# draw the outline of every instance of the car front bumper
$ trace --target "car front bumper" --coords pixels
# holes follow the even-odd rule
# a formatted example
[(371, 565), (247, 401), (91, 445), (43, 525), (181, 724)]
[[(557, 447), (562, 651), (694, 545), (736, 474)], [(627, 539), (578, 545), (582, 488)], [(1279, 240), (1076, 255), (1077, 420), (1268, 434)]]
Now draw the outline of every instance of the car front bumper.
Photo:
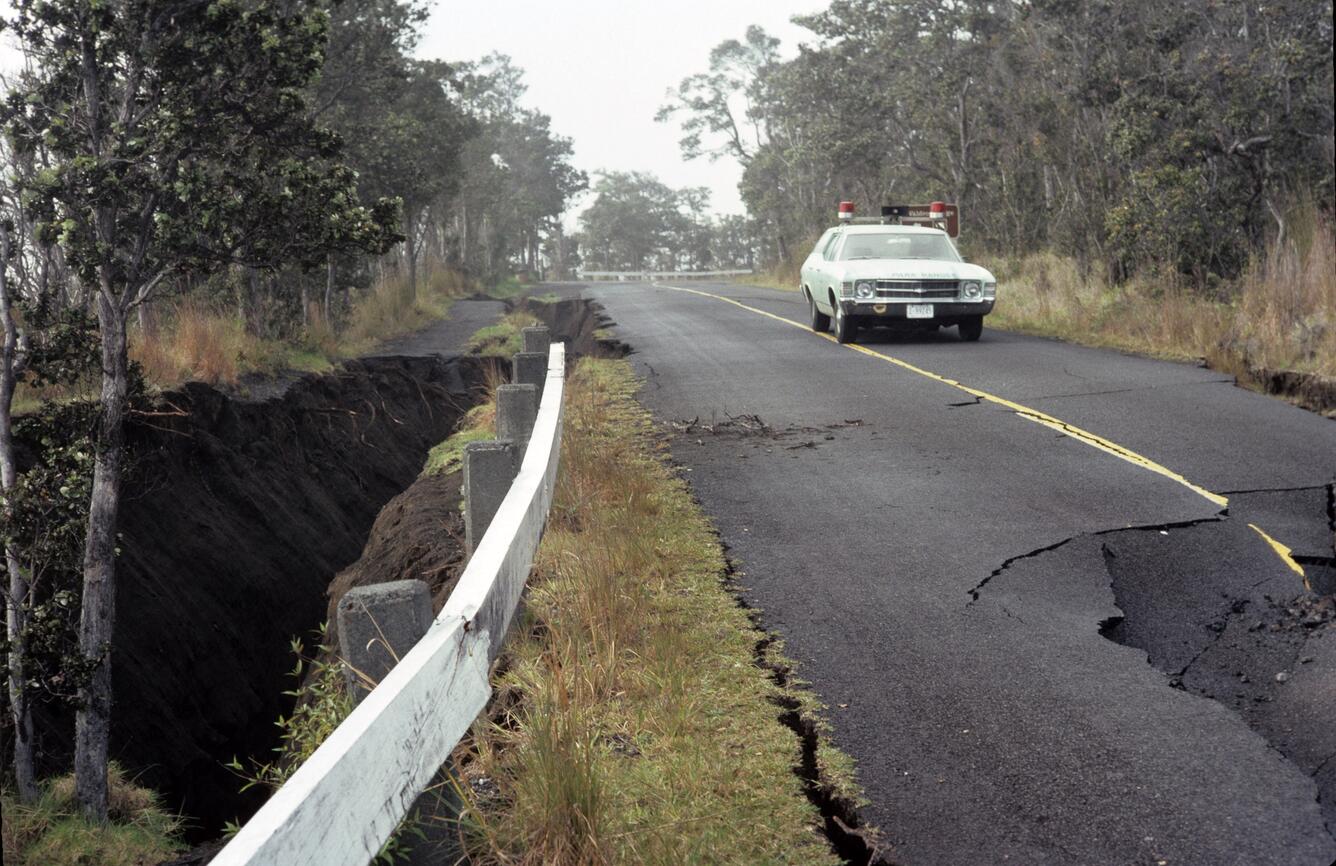
[[(840, 303), (845, 315), (857, 317), (861, 323), (874, 326), (882, 319), (887, 324), (899, 323), (954, 324), (962, 319), (989, 314), (995, 305), (995, 299), (986, 299), (978, 301), (925, 301), (918, 302), (841, 299)], [(909, 318), (906, 311), (910, 303), (933, 306), (933, 316), (929, 318)]]

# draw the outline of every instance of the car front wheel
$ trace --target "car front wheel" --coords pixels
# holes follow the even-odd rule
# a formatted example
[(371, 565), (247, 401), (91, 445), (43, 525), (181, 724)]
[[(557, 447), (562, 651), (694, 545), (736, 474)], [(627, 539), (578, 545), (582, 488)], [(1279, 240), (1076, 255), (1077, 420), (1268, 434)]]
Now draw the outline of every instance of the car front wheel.
[(980, 340), (983, 329), (983, 316), (974, 316), (958, 322), (958, 329), (960, 337), (963, 341), (972, 342)]
[(857, 338), (858, 328), (856, 319), (846, 313), (841, 305), (836, 301), (834, 323), (835, 337), (838, 343), (845, 344), (853, 342)]
[(821, 312), (815, 303), (814, 299), (809, 294), (808, 298), (810, 310), (810, 325), (813, 332), (820, 333), (826, 333), (830, 327), (830, 316)]

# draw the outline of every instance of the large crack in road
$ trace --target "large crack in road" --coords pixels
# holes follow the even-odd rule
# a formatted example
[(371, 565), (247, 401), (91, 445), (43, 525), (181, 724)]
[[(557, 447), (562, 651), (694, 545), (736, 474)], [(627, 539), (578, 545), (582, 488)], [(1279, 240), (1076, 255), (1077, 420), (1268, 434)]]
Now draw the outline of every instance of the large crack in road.
[[(1120, 615), (1103, 618), (1098, 632), (1108, 640), (1146, 652), (1147, 662), (1165, 675), (1165, 686), (1225, 705), (1311, 781), (1328, 833), (1336, 838), (1336, 736), (1331, 714), (1336, 705), (1336, 604), (1327, 575), (1332, 563), (1336, 547), (1332, 516), (1332, 485), (1232, 493), (1230, 511), (1206, 520), (1088, 533), (1009, 559), (971, 590), (968, 605), (974, 604), (1019, 561), (1044, 557), (1082, 538), (1099, 539), (1086, 558), (1101, 557)], [(1302, 546), (1293, 558), (1305, 566), (1311, 589), (1250, 531), (1246, 521), (1255, 517), (1281, 523)], [(1010, 616), (1023, 619), (1026, 612), (1010, 600), (1001, 607)]]

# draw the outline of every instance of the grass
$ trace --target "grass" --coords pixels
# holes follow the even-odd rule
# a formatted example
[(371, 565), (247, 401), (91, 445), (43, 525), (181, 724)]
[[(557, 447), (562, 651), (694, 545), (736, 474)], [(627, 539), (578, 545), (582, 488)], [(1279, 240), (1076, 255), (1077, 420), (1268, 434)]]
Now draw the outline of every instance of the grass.
[(342, 360), (364, 354), (381, 342), (412, 331), (447, 315), (452, 302), (477, 290), (473, 282), (452, 270), (440, 265), (422, 268), (416, 297), (411, 297), (406, 275), (394, 273), (354, 300), (346, 327), (338, 331), (323, 319), (316, 304), (308, 312), (308, 321), (299, 337), (291, 341), (261, 338), (248, 332), (232, 309), (224, 309), (192, 297), (160, 301), (156, 310), (161, 326), (151, 338), (138, 330), (131, 332), (131, 357), (142, 365), (148, 381), (166, 388), (191, 379), (217, 385), (232, 385), (247, 373), (273, 374), (282, 371), (325, 372)]
[(522, 279), (515, 276), (511, 276), (503, 279), (488, 292), (489, 296), (501, 300), (509, 300), (521, 296), (533, 286), (533, 281), (529, 279)]
[(524, 328), (542, 324), (537, 316), (522, 310), (517, 310), (503, 316), (497, 324), (483, 328), (473, 334), (469, 341), (470, 350), (483, 356), (508, 358), (522, 351), (522, 332)]
[(422, 472), (424, 476), (447, 474), (462, 468), (465, 447), (468, 443), (494, 438), (495, 418), (495, 405), (493, 400), (489, 399), (470, 410), (461, 421), (456, 431), (448, 438), (431, 449)]
[[(526, 605), (527, 626), (511, 639), (498, 689), (498, 716), (476, 724), (463, 774), (475, 784), (463, 786), (468, 799), (464, 817), (471, 859), (481, 863), (836, 863), (794, 769), (799, 759), (797, 737), (779, 722), (777, 703), (798, 700), (756, 665), (755, 649), (762, 637), (726, 586), (726, 564), (719, 540), (685, 484), (670, 467), (647, 414), (633, 399), (638, 383), (624, 361), (583, 359), (568, 382), (562, 465), (554, 506), (534, 568)], [(831, 787), (855, 792), (850, 762), (832, 752), (823, 764), (841, 777)], [(800, 702), (811, 712), (816, 704), (810, 696)]]
[(8, 790), (3, 793), (3, 856), (7, 866), (82, 866), (87, 863), (102, 866), (146, 866), (169, 858), (184, 847), (180, 840), (181, 821), (162, 807), (154, 793), (133, 783), (114, 762), (109, 769), (109, 822), (105, 825), (90, 824), (80, 816), (75, 798), (73, 776), (62, 776), (46, 783), (37, 802), (30, 805), (21, 804)]
[[(795, 292), (800, 291), (801, 277), (801, 266), (808, 253), (804, 252), (787, 262), (782, 262), (770, 269), (749, 274), (733, 276), (732, 281), (738, 284), (757, 286)], [(815, 242), (814, 238), (805, 249), (809, 249)]]
[(1272, 249), (1256, 261), (1236, 283), (1222, 287), (1215, 298), (1183, 287), (1141, 279), (1113, 287), (1092, 275), (1082, 274), (1073, 261), (1047, 253), (994, 261), (999, 283), (999, 302), (988, 322), (1000, 328), (1175, 359), (1204, 359), (1211, 367), (1246, 377), (1253, 368), (1289, 369), (1336, 377), (1336, 236), (1328, 224), (1317, 220), (1308, 242)]

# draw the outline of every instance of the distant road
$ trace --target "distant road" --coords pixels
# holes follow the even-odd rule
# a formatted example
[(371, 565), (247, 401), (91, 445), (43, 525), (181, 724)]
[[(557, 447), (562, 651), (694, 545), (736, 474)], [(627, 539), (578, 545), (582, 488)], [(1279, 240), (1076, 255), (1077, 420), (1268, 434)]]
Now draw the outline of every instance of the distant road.
[(695, 282), (673, 289), (642, 284), (590, 285), (584, 292), (604, 305), (648, 381), (642, 398), (661, 422), (677, 422), (674, 451), (742, 569), (745, 593), (829, 708), (835, 741), (856, 758), (870, 802), (863, 816), (883, 830), (887, 858), (901, 864), (1330, 864), (1336, 850), (1336, 625), (1321, 604), (1297, 603), (1305, 581), (1331, 592), (1336, 423), (1234, 386), (1227, 377), (1202, 369), (986, 330), (978, 344), (958, 343), (953, 330), (929, 338), (865, 336), (851, 349), (803, 330), (807, 309), (795, 293)]

